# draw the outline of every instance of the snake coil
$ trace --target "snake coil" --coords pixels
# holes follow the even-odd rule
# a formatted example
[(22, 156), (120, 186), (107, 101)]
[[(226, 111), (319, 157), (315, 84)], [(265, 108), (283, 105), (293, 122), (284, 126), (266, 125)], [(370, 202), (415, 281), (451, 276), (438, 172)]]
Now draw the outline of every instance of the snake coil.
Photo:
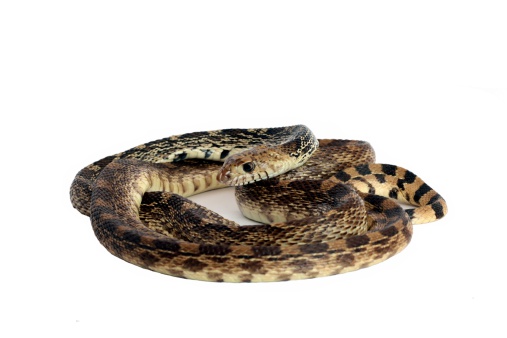
[[(297, 125), (288, 127), (255, 129), (227, 129), (183, 134), (147, 143), (90, 164), (77, 173), (70, 190), (71, 202), (78, 211), (90, 217), (93, 229), (100, 243), (112, 254), (126, 261), (144, 268), (178, 277), (209, 281), (243, 282), (276, 281), (321, 277), (352, 271), (379, 263), (401, 251), (410, 242), (413, 224), (435, 221), (447, 214), (447, 206), (443, 198), (412, 172), (395, 165), (376, 164), (373, 148), (365, 141), (317, 139), (306, 126)], [(238, 205), (245, 216), (265, 224), (241, 226), (187, 199), (191, 195), (227, 186), (235, 184)], [(405, 210), (399, 202), (415, 206)]]

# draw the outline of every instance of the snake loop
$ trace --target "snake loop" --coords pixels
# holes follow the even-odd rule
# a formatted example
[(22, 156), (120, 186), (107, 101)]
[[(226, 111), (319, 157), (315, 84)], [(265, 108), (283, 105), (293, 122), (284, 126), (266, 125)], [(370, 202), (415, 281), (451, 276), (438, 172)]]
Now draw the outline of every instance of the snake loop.
[[(289, 127), (256, 129), (230, 129), (184, 134), (150, 142), (95, 162), (84, 168), (76, 175), (70, 190), (72, 204), (80, 212), (90, 217), (95, 234), (103, 246), (114, 255), (126, 261), (144, 268), (178, 277), (210, 281), (245, 282), (290, 280), (325, 276), (352, 271), (379, 263), (402, 250), (410, 242), (413, 224), (435, 221), (446, 214), (448, 208), (443, 198), (412, 172), (394, 165), (376, 164), (373, 150), (367, 142), (346, 140), (317, 140), (309, 129), (301, 125)], [(240, 209), (245, 216), (265, 224), (241, 226), (185, 198), (195, 194), (227, 186), (236, 185), (236, 196)], [(406, 210), (397, 201), (416, 206)]]

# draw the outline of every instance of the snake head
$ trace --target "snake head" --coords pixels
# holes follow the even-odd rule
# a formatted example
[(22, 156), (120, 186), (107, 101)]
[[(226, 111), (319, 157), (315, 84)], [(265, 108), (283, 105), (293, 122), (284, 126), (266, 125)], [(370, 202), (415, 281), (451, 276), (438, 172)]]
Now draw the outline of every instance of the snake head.
[(268, 179), (281, 174), (291, 169), (290, 159), (276, 151), (259, 146), (255, 149), (232, 155), (224, 163), (217, 177), (219, 181), (228, 185), (235, 186), (248, 184), (256, 181)]

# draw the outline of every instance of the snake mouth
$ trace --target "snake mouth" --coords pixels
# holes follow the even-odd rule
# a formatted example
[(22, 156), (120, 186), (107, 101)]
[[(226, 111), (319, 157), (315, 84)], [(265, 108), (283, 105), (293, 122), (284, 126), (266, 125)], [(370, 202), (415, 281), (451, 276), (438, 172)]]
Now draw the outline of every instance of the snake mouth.
[(221, 170), (217, 175), (217, 180), (222, 183), (231, 186), (240, 186), (245, 185), (259, 181), (268, 179), (271, 177), (267, 171), (260, 172), (253, 174), (249, 174), (245, 175), (245, 174), (235, 176), (230, 170)]

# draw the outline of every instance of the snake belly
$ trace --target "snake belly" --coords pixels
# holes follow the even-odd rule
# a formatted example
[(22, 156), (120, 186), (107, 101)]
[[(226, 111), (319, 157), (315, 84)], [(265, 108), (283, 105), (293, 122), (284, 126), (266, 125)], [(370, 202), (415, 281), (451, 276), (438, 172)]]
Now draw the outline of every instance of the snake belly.
[[(150, 142), (92, 163), (77, 174), (71, 186), (71, 202), (78, 211), (90, 217), (93, 229), (100, 243), (112, 254), (128, 262), (147, 269), (178, 277), (207, 281), (248, 282), (282, 281), (327, 276), (352, 271), (382, 262), (405, 248), (412, 237), (412, 224), (430, 222), (443, 217), (448, 211), (443, 198), (412, 172), (398, 166), (376, 163), (373, 149), (366, 141), (318, 139), (303, 125), (287, 127), (254, 129), (228, 129), (184, 134)], [(223, 181), (238, 171), (251, 176), (252, 183), (246, 184), (246, 179), (237, 179), (236, 197), (241, 210), (247, 217), (266, 224), (241, 226), (188, 199), (191, 195), (227, 186)], [(273, 176), (267, 166), (259, 162), (264, 158), (269, 162), (280, 158), (296, 162), (289, 171), (285, 164), (274, 166), (287, 171)], [(251, 166), (267, 173), (251, 174)], [(399, 202), (414, 205), (412, 209), (404, 209)]]

